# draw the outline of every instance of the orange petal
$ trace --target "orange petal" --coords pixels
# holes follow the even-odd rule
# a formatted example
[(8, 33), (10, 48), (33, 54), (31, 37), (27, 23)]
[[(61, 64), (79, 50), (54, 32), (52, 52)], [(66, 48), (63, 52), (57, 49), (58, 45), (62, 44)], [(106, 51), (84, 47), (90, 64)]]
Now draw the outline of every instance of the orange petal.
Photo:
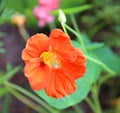
[(40, 55), (39, 51), (34, 51), (34, 49), (32, 53), (32, 51), (25, 48), (24, 50), (23, 48), (22, 55), (22, 59), (27, 63), (30, 59), (39, 57)]
[(49, 77), (50, 79), (49, 74), (49, 70), (47, 66), (43, 64), (40, 63), (40, 59), (33, 59), (29, 61), (26, 65), (24, 69), (25, 75), (28, 79), (33, 90), (40, 90), (46, 86), (48, 81), (49, 81)]
[(67, 76), (65, 72), (60, 69), (54, 69), (56, 70), (52, 70), (51, 75), (51, 79), (49, 83), (45, 89), (45, 92), (50, 96), (56, 98), (61, 98), (68, 95), (73, 93), (75, 91), (76, 87), (76, 86), (75, 82), (70, 80)]
[(80, 77), (84, 76), (84, 75), (86, 71), (86, 60), (81, 50), (77, 49), (76, 49), (78, 53), (78, 55), (75, 61), (74, 62), (68, 61), (70, 60), (65, 60), (61, 61), (61, 67), (67, 74), (68, 72), (68, 77), (73, 80), (75, 80)]
[(56, 29), (52, 31), (50, 35), (50, 44), (53, 50), (60, 56), (66, 59), (73, 60), (74, 61), (76, 59), (77, 53), (75, 49), (72, 45), (70, 41), (70, 37), (63, 32), (63, 31), (59, 29)]
[(49, 50), (48, 49), (49, 43), (49, 39), (46, 35), (42, 34), (37, 34), (28, 39), (26, 46), (26, 47), (22, 52), (22, 59), (26, 62), (28, 62), (30, 59), (39, 57), (41, 53), (41, 52)]

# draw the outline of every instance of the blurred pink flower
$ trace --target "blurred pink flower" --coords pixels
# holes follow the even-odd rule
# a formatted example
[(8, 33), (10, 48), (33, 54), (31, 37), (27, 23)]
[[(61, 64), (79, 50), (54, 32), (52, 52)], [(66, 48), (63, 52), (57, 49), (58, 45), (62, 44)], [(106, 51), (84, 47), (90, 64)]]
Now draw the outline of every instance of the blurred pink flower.
[(37, 6), (35, 7), (33, 13), (34, 11), (34, 15), (38, 18), (38, 25), (41, 27), (45, 26), (45, 24), (50, 23), (54, 20), (54, 16), (53, 16), (50, 14), (52, 10), (60, 8), (59, 7), (59, 0), (38, 0), (40, 4), (40, 6)]
[(59, 6), (59, 0), (38, 0), (41, 5), (45, 5), (49, 6), (50, 9), (57, 9)]

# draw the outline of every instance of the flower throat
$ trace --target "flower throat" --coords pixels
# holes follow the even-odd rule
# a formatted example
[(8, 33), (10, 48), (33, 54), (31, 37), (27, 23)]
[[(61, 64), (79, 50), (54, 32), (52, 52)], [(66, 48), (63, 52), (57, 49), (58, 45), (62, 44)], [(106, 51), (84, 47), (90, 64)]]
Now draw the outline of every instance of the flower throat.
[(60, 65), (57, 59), (56, 60), (56, 56), (55, 52), (43, 52), (40, 56), (42, 62), (47, 65), (51, 68), (59, 68), (60, 66)]

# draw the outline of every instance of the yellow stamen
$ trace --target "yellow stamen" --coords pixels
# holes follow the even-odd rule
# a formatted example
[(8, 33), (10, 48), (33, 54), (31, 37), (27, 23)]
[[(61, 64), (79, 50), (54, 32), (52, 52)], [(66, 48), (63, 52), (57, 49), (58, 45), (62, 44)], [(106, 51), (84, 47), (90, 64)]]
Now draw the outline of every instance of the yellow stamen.
[(56, 54), (53, 52), (43, 52), (40, 56), (42, 62), (43, 62), (51, 68), (54, 68), (52, 67), (57, 68), (59, 67), (59, 64), (56, 58)]

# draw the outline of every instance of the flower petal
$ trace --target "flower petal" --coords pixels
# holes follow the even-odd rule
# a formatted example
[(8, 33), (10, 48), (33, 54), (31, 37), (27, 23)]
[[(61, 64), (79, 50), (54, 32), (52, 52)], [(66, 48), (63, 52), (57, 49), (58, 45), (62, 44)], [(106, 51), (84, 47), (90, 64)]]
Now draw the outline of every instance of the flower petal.
[(78, 55), (75, 61), (74, 62), (68, 61), (70, 60), (65, 60), (61, 61), (61, 67), (67, 74), (68, 72), (68, 77), (73, 80), (77, 80), (76, 79), (81, 77), (85, 74), (86, 70), (86, 60), (81, 50), (80, 49), (76, 49), (78, 53)]
[(49, 77), (50, 79), (49, 74), (49, 69), (45, 64), (41, 64), (40, 61), (40, 59), (33, 59), (29, 61), (26, 65), (24, 69), (25, 76), (27, 77), (33, 90), (40, 90), (46, 86), (48, 81), (49, 81)]
[(45, 89), (45, 92), (50, 96), (56, 98), (61, 98), (68, 95), (68, 94), (72, 94), (76, 89), (76, 85), (74, 81), (71, 81), (67, 76), (65, 72), (60, 69), (54, 69), (53, 71), (52, 69), (51, 75), (51, 79), (49, 83)]
[(52, 31), (50, 35), (50, 44), (53, 50), (54, 51), (61, 56), (61, 58), (69, 59), (70, 60), (74, 61), (76, 59), (77, 53), (75, 49), (72, 45), (70, 41), (70, 40), (69, 36), (65, 34), (62, 30), (58, 29), (56, 29)]
[(26, 46), (26, 47), (22, 52), (22, 59), (26, 62), (28, 62), (30, 59), (39, 57), (41, 53), (41, 52), (49, 50), (48, 49), (49, 43), (49, 39), (46, 35), (42, 34), (37, 34), (28, 39)]

